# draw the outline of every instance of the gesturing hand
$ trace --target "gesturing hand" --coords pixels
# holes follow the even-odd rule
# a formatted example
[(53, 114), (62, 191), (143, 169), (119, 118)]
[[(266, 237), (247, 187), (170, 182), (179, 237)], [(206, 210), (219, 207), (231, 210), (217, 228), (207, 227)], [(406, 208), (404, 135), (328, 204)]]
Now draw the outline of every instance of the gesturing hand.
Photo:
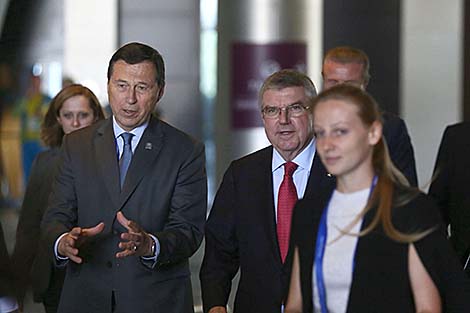
[(152, 256), (152, 248), (154, 243), (152, 238), (135, 222), (127, 219), (122, 212), (117, 212), (117, 218), (118, 222), (127, 229), (128, 233), (122, 233), (121, 236), (122, 241), (119, 244), (119, 248), (123, 250), (119, 252), (116, 255), (117, 258), (121, 258), (133, 255), (142, 256)]
[(76, 263), (82, 263), (82, 258), (78, 256), (79, 251), (78, 248), (89, 238), (95, 236), (103, 231), (104, 227), (104, 223), (102, 222), (91, 228), (85, 228), (75, 227), (67, 234), (61, 238), (58, 244), (58, 252), (60, 256), (68, 257), (72, 261)]

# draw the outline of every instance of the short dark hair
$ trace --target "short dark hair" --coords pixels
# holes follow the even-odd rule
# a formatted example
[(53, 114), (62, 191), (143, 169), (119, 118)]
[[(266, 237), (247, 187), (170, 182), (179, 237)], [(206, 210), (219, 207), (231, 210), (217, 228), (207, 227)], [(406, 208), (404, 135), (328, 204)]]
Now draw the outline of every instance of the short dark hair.
[(164, 61), (160, 53), (155, 49), (147, 45), (141, 43), (135, 42), (131, 42), (119, 48), (113, 55), (110, 61), (108, 67), (107, 76), (108, 82), (112, 76), (114, 63), (121, 60), (129, 64), (136, 64), (147, 61), (153, 63), (156, 69), (156, 81), (157, 85), (161, 88), (165, 86), (165, 68)]

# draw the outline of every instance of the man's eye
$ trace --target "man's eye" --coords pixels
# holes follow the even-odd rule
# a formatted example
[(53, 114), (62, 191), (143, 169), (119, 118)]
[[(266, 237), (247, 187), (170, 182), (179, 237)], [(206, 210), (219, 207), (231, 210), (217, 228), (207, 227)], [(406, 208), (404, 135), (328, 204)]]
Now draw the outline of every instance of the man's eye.
[(137, 88), (139, 91), (143, 91), (143, 92), (148, 90), (148, 86), (140, 85), (138, 85)]
[(290, 106), (290, 110), (294, 113), (298, 113), (302, 112), (304, 108), (303, 107), (302, 105), (298, 104), (294, 104)]
[(265, 113), (270, 114), (276, 114), (278, 112), (278, 108), (276, 107), (266, 107), (265, 109)]

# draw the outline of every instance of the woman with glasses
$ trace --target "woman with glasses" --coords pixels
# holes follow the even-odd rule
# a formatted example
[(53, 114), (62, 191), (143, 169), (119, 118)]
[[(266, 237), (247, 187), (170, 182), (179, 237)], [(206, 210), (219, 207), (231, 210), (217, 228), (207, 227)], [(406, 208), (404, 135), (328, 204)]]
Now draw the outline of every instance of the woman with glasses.
[(405, 177), (392, 165), (382, 133), (382, 123), (377, 104), (365, 91), (350, 85), (339, 85), (321, 93), (314, 101), (314, 130), (316, 138), (316, 150), (328, 172), (336, 177), (336, 189), (318, 197), (305, 198), (297, 204), (293, 219), (291, 239), (291, 248), (295, 249), (290, 288), (285, 312), (441, 312), (470, 312), (470, 295), (469, 284), (452, 249), (446, 240), (441, 218), (433, 202), (417, 189), (409, 187)]

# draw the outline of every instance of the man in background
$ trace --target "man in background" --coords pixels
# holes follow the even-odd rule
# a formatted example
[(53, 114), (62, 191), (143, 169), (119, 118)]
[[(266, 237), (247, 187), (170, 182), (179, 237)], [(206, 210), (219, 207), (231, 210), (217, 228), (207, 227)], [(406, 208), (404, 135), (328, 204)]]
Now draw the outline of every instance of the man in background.
[[(346, 83), (354, 85), (366, 90), (370, 77), (369, 69), (370, 65), (369, 59), (366, 53), (361, 50), (348, 46), (334, 47), (326, 53), (324, 58), (322, 70), (323, 84), (323, 89), (327, 89), (338, 84)], [(403, 120), (397, 116), (389, 112), (383, 112), (384, 128), (383, 130), (391, 158), (395, 165), (405, 176), (413, 187), (418, 185), (413, 147), (406, 126)]]
[(470, 122), (463, 122), (446, 127), (440, 145), (434, 170), (433, 179), (429, 189), (429, 195), (435, 199), (441, 212), (445, 225), (450, 227), (450, 234), (449, 238), (453, 246), (462, 262), (462, 265), (466, 265), (467, 273), (470, 271), (470, 264), (467, 263), (470, 255), (470, 194), (469, 190), (470, 182), (470, 141), (468, 137), (470, 133)]

